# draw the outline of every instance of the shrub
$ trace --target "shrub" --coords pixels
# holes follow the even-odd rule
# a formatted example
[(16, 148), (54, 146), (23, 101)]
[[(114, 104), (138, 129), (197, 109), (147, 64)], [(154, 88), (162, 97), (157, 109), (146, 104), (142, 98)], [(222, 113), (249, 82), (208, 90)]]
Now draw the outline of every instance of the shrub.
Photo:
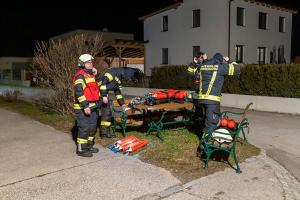
[[(296, 98), (300, 98), (300, 64), (289, 64), (267, 65), (261, 65), (249, 64), (242, 66), (240, 76), (226, 76), (222, 92), (226, 93), (250, 95), (267, 96), (287, 97)], [(187, 66), (182, 65), (178, 66), (167, 66), (155, 67), (152, 71), (152, 76), (150, 80), (150, 87), (155, 88), (165, 88), (184, 89), (191, 90), (196, 89), (191, 78), (187, 78), (187, 74), (186, 72)]]
[[(102, 49), (103, 43), (101, 35), (89, 36), (82, 34), (70, 38), (64, 41), (60, 41), (56, 42), (52, 41), (48, 45), (45, 41), (37, 45), (33, 62), (34, 67), (38, 69), (39, 75), (44, 81), (39, 82), (39, 86), (48, 88), (53, 89), (49, 93), (47, 97), (44, 102), (45, 106), (53, 110), (62, 114), (68, 114), (73, 112), (72, 104), (73, 102), (73, 93), (72, 77), (77, 70), (78, 58), (81, 54), (88, 53), (94, 56), (101, 53)], [(95, 66), (99, 66), (96, 62)]]

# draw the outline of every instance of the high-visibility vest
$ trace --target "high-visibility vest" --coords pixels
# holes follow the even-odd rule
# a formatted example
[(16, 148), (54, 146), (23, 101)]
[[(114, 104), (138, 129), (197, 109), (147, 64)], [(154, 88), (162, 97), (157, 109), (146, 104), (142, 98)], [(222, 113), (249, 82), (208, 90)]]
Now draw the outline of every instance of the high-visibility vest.
[(76, 78), (80, 75), (81, 75), (84, 77), (83, 81), (84, 81), (82, 85), (83, 85), (84, 95), (85, 96), (87, 101), (91, 102), (92, 101), (98, 101), (99, 99), (99, 87), (96, 81), (95, 82), (95, 77), (93, 74), (89, 74), (83, 70), (79, 70), (73, 77), (73, 84), (75, 85)]

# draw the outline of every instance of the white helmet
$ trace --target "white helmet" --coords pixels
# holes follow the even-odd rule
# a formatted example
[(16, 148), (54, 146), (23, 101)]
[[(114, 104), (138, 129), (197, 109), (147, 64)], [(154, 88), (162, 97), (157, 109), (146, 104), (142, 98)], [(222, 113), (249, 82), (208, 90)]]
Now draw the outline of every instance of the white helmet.
[(83, 54), (79, 57), (78, 66), (83, 66), (85, 62), (90, 61), (94, 59), (94, 57), (89, 54)]
[[(231, 135), (228, 133), (230, 133), (227, 129), (219, 128), (221, 129), (217, 129), (212, 133), (212, 137), (220, 143), (224, 143), (225, 142), (229, 143), (233, 141), (233, 139)], [(222, 134), (223, 133), (225, 134)]]

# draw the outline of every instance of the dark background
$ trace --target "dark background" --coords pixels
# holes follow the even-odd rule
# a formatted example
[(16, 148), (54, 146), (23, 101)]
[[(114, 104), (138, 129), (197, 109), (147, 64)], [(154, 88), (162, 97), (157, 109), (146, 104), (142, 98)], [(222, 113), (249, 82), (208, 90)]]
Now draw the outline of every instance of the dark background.
[[(100, 0), (96, 1), (64, 2), (61, 0), (60, 2), (52, 1), (42, 1), (36, 2), (32, 1), (14, 2), (10, 1), (6, 6), (1, 6), (0, 31), (0, 56), (33, 56), (34, 49), (37, 41), (46, 41), (50, 37), (77, 29), (100, 30), (107, 27), (109, 31), (116, 32), (126, 32), (135, 34), (135, 39), (139, 40), (143, 40), (143, 22), (138, 20), (138, 18), (153, 11), (157, 10), (173, 3), (175, 0), (112, 0), (108, 1)], [(300, 14), (295, 14), (293, 18), (292, 47), (292, 58), (300, 54)], [(267, 2), (272, 3), (296, 10), (300, 12), (299, 0), (264, 0)]]

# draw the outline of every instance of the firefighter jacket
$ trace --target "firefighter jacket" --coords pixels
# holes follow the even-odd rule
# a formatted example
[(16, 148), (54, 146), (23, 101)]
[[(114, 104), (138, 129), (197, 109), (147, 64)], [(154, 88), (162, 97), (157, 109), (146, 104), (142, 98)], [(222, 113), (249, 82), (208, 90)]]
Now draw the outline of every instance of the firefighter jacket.
[(197, 94), (199, 91), (200, 75), (200, 66), (202, 66), (198, 63), (191, 62), (193, 63), (190, 63), (187, 69), (187, 74), (189, 78), (193, 78), (194, 80), (195, 86), (195, 90)]
[(121, 92), (121, 83), (122, 71), (118, 68), (108, 68), (104, 73), (102, 77), (99, 77), (99, 83), (98, 83), (100, 87), (100, 93), (102, 97), (107, 96), (109, 91), (113, 91), (117, 99), (119, 105), (122, 106), (124, 103), (124, 99)]
[(200, 102), (208, 104), (213, 104), (220, 103), (221, 99), (221, 91), (223, 86), (224, 80), (224, 76), (227, 75), (239, 75), (240, 73), (240, 66), (235, 62), (228, 61), (230, 62), (223, 61), (223, 56), (222, 59), (216, 59), (215, 57), (209, 60), (208, 60), (201, 64), (199, 74), (200, 78), (198, 98)]
[(91, 73), (93, 72), (86, 69), (81, 69), (73, 76), (74, 94), (74, 106), (73, 104), (74, 109), (83, 109), (89, 107), (92, 109), (96, 109), (98, 106), (97, 104), (99, 100), (100, 94), (98, 84), (95, 79), (95, 76)]

